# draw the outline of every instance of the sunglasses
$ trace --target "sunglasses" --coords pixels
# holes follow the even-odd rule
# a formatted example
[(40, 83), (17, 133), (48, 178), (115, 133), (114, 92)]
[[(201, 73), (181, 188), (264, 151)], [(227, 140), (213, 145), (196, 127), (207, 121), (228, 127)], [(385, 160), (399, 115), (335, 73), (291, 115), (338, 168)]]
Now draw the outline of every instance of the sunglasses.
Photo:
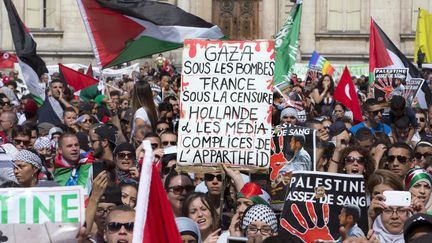
[(129, 232), (130, 233), (134, 232), (133, 231), (134, 226), (134, 222), (123, 223), (115, 222), (110, 222), (108, 223), (107, 224), (107, 228), (110, 232), (114, 233), (120, 231), (120, 230), (124, 225), (125, 230)]
[(168, 175), (171, 171), (172, 168), (170, 167), (166, 167), (161, 169), (163, 170), (161, 171), (163, 175)]
[(424, 122), (426, 121), (426, 119), (422, 117), (421, 118), (417, 118), (417, 121)]
[(380, 110), (375, 111), (371, 112), (374, 113), (372, 114), (376, 116), (377, 115), (380, 113), (383, 114), (384, 110), (382, 109)]
[(432, 156), (432, 154), (430, 153), (422, 153), (424, 154), (417, 152), (415, 154), (415, 158), (417, 159), (421, 159), (422, 157), (426, 158), (430, 156)]
[(24, 140), (18, 139), (14, 139), (15, 144), (23, 144), (24, 146), (28, 146), (30, 144), (30, 140)]
[(344, 161), (346, 162), (344, 163), (348, 163), (350, 164), (355, 162), (356, 160), (359, 163), (364, 164), (365, 162), (365, 158), (363, 157), (359, 157), (347, 156)]
[(10, 105), (10, 101), (5, 101), (7, 102), (3, 101), (0, 101), (0, 105), (5, 106), (5, 105), (9, 106)]
[(117, 152), (117, 157), (120, 159), (125, 159), (127, 157), (129, 159), (133, 159), (134, 157), (135, 156), (131, 153), (129, 153), (119, 152), (118, 154)]
[(151, 143), (151, 146), (153, 150), (154, 150), (159, 147), (159, 144), (157, 143)]
[(188, 193), (194, 190), (196, 188), (192, 185), (188, 185), (184, 186), (179, 185), (177, 186), (173, 186), (168, 188), (168, 191), (172, 191), (175, 195), (180, 195), (184, 192), (182, 191), (186, 191), (186, 193)]
[(163, 146), (169, 146), (167, 145), (176, 146), (177, 144), (177, 142), (175, 141), (164, 141), (162, 142)]
[(407, 157), (398, 155), (399, 156), (389, 155), (387, 156), (387, 160), (389, 163), (393, 163), (396, 158), (401, 164), (402, 162), (402, 164), (406, 163), (408, 158)]
[(93, 121), (90, 119), (87, 119), (83, 120), (83, 123), (91, 123)]
[(215, 177), (220, 183), (222, 180), (222, 175), (220, 174), (216, 175), (210, 174), (205, 174), (204, 178), (206, 182), (207, 181), (213, 181)]

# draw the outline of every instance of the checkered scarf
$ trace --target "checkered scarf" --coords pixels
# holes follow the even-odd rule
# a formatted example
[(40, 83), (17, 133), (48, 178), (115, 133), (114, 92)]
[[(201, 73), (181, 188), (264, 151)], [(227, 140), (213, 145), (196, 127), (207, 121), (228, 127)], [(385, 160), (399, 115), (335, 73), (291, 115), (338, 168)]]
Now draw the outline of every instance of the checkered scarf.
[(47, 148), (51, 148), (51, 140), (46, 136), (42, 137), (37, 138), (35, 142), (33, 147), (38, 150), (41, 149)]
[(247, 227), (252, 223), (256, 221), (260, 221), (264, 222), (270, 226), (275, 233), (277, 230), (277, 219), (275, 214), (270, 207), (267, 206), (262, 204), (257, 204), (248, 208), (245, 212), (241, 222), (241, 226), (242, 230), (246, 230)]
[(13, 160), (14, 161), (22, 161), (30, 164), (39, 169), (43, 168), (42, 167), (42, 162), (39, 156), (33, 152), (32, 152), (28, 150), (20, 150), (15, 156)]

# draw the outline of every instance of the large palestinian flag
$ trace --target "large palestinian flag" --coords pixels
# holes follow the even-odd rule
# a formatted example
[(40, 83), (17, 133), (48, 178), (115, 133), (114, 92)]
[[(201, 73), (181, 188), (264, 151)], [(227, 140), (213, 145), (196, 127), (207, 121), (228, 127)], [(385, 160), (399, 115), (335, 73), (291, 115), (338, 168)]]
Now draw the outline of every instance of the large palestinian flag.
[(100, 67), (104, 68), (165, 51), (175, 49), (183, 46), (184, 39), (196, 38), (219, 39), (223, 37), (220, 28), (171, 4), (152, 1), (90, 0), (77, 0), (81, 14), (93, 48), (97, 62)]
[[(370, 46), (369, 55), (370, 53), (369, 68), (370, 78), (369, 82), (373, 82), (374, 72), (374, 68), (408, 68), (409, 70), (407, 77), (407, 81), (413, 78), (422, 78), (420, 72), (414, 65), (411, 61), (406, 58), (377, 24), (371, 17), (370, 28)], [(418, 100), (420, 105), (423, 109), (427, 109), (429, 105), (432, 105), (432, 96), (431, 92), (425, 81), (417, 95)]]
[(39, 77), (43, 74), (48, 72), (44, 61), (37, 55), (36, 50), (36, 44), (28, 30), (20, 18), (11, 0), (4, 0), (5, 7), (8, 13), (9, 22), (16, 53), (18, 57), (18, 61), (22, 71), (23, 77), (29, 91), (36, 99), (39, 104), (44, 100), (45, 95), (44, 91), (38, 84)]

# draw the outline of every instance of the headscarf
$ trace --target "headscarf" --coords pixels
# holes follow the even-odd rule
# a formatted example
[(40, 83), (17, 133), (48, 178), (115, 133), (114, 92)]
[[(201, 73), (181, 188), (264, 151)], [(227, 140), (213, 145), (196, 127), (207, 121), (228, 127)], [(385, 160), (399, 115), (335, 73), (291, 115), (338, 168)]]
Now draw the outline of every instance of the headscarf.
[(382, 215), (379, 215), (375, 220), (373, 224), (373, 230), (375, 234), (379, 241), (379, 242), (392, 243), (405, 243), (403, 233), (403, 229), (400, 234), (392, 234), (385, 228), (381, 219)]
[(255, 204), (263, 204), (269, 206), (270, 206), (270, 202), (271, 200), (269, 194), (262, 189), (259, 185), (255, 183), (249, 182), (244, 185), (241, 190), (237, 193), (237, 197), (240, 198), (245, 198), (250, 200)]
[(38, 137), (35, 141), (33, 148), (38, 150), (46, 148), (48, 148), (50, 149), (52, 144), (50, 138), (46, 136), (42, 137)]
[(265, 223), (271, 227), (274, 233), (275, 232), (277, 231), (277, 219), (275, 214), (270, 207), (262, 204), (257, 204), (247, 208), (241, 221), (241, 229), (244, 230), (252, 223), (256, 221), (261, 221)]
[(298, 118), (298, 113), (296, 109), (291, 107), (290, 107), (283, 109), (281, 112), (280, 119), (281, 119), (285, 116), (294, 116), (297, 120)]
[[(425, 170), (421, 168), (414, 168), (410, 170), (409, 170), (404, 180), (405, 184), (405, 189), (409, 191), (414, 185), (420, 182), (424, 182), (427, 183), (432, 189), (432, 178), (429, 173)], [(428, 212), (432, 210), (432, 191), (431, 193), (425, 204), (425, 207)]]
[(202, 242), (201, 239), (200, 231), (197, 224), (191, 219), (187, 217), (179, 217), (175, 218), (178, 229), (181, 235), (190, 235), (197, 239), (197, 243), (201, 243)]
[(39, 169), (43, 168), (42, 167), (42, 162), (39, 156), (36, 154), (28, 150), (20, 150), (15, 156), (13, 160), (14, 161), (22, 161), (30, 164)]

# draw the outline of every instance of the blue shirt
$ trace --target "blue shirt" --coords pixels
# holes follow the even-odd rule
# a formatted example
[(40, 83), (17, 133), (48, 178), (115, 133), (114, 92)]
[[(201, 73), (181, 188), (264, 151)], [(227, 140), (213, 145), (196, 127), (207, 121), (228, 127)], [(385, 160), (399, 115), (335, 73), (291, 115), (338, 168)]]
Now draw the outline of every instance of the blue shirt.
[[(388, 125), (384, 123), (379, 123), (377, 127), (375, 128), (368, 127), (373, 135), (376, 132), (383, 132), (387, 135), (389, 136), (391, 132), (391, 127)], [(366, 127), (365, 122), (363, 122), (354, 126), (349, 130), (355, 135), (357, 131), (361, 128)]]

